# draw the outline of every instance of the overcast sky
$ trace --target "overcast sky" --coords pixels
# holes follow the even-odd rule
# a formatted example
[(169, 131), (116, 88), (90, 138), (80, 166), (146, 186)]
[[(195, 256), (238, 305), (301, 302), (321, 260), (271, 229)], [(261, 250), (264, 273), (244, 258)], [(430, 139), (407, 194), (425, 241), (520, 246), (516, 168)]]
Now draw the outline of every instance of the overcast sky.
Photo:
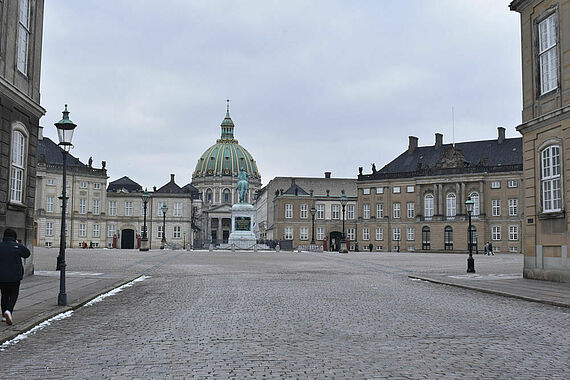
[(320, 176), (331, 170), (333, 177), (356, 177), (360, 165), (367, 174), (373, 161), (379, 169), (407, 149), (409, 135), (419, 136), (419, 145), (433, 145), (435, 132), (444, 133), (444, 143), (452, 142), (452, 106), (455, 114), (455, 141), (497, 138), (497, 125), (505, 125), (508, 137), (520, 137), (515, 128), (521, 119), (520, 32), (518, 14), (508, 10), (509, 0), (421, 0), (319, 1), (273, 0), (241, 1), (203, 0), (90, 0), (74, 1), (50, 0), (45, 2), (41, 91), (41, 103), (47, 112), (41, 121), (45, 135), (57, 141), (55, 126), (66, 102), (69, 106), (70, 117), (77, 125), (72, 153), (86, 163), (91, 155), (97, 168), (106, 159), (110, 182), (125, 175), (146, 187), (163, 186), (175, 172), (178, 185), (188, 184), (198, 159), (220, 136), (220, 124), (225, 114), (226, 98), (230, 98), (236, 138), (255, 158), (265, 186), (275, 176)]

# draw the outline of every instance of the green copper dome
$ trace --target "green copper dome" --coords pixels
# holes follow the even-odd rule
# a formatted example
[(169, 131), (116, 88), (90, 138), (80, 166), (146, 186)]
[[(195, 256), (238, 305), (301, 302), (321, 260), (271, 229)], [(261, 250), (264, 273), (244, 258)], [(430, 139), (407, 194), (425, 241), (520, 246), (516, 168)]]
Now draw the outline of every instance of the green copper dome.
[(240, 170), (245, 170), (250, 178), (260, 178), (256, 162), (248, 151), (240, 145), (234, 137), (234, 124), (227, 109), (226, 115), (221, 124), (221, 138), (217, 140), (216, 144), (207, 149), (202, 155), (198, 161), (194, 172), (193, 177), (218, 176), (232, 176), (237, 177)]

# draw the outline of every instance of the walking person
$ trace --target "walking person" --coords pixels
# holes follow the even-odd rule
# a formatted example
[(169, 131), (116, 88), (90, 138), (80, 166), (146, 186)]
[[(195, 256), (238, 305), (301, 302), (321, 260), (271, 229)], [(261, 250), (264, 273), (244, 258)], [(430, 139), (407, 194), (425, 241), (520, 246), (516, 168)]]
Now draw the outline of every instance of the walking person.
[(485, 253), (485, 255), (488, 255), (489, 253), (489, 242), (486, 242), (484, 247)]
[(3, 235), (3, 240), (0, 244), (0, 283), (1, 301), (2, 321), (12, 326), (13, 320), (12, 315), (19, 293), (20, 282), (23, 278), (24, 270), (21, 259), (26, 258), (30, 256), (30, 251), (24, 245), (17, 243), (17, 232), (7, 227)]
[(488, 247), (489, 251), (489, 255), (494, 255), (493, 250), (492, 244), (493, 243), (489, 242), (489, 249)]

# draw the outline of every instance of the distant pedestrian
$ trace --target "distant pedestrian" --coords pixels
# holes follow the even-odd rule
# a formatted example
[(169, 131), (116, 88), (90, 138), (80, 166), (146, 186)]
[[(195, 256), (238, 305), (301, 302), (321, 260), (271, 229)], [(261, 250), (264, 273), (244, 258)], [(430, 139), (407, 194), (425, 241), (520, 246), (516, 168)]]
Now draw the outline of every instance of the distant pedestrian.
[(489, 246), (489, 242), (486, 242), (484, 247), (485, 255), (488, 255)]
[(489, 248), (488, 246), (489, 251), (489, 255), (494, 255), (493, 250), (492, 244), (493, 243), (489, 242)]
[(30, 251), (24, 245), (17, 243), (17, 233), (8, 227), (4, 232), (3, 236), (3, 240), (0, 244), (0, 283), (1, 301), (2, 321), (11, 326), (13, 322), (12, 315), (19, 293), (20, 282), (23, 278), (24, 270), (21, 259), (26, 258), (30, 256)]

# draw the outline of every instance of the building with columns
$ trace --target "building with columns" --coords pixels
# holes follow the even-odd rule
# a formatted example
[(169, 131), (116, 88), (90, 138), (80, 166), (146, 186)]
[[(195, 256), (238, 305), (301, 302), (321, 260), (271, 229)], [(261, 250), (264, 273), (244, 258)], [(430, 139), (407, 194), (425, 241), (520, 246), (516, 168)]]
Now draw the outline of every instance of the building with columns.
[(474, 141), (451, 144), (443, 144), (443, 134), (435, 133), (435, 145), (419, 147), (417, 137), (410, 136), (408, 149), (395, 159), (378, 171), (373, 165), (372, 173), (364, 174), (361, 167), (357, 178), (358, 210), (357, 218), (358, 226), (357, 240), (362, 249), (377, 251), (468, 251), (468, 226), (465, 202), (469, 196), (474, 202), (474, 210), (472, 214), (473, 252), (481, 252), (486, 241), (491, 242), (496, 252), (521, 252), (523, 247), (522, 223), (523, 219), (522, 174), (522, 138), (505, 138), (505, 129), (498, 126), (498, 138), (494, 140)]
[(570, 41), (570, 2), (559, 0), (515, 0), (510, 3), (510, 9), (519, 13), (521, 18), (522, 84), (523, 103), (522, 122), (516, 129), (523, 135), (524, 183), (525, 216), (523, 230), (525, 238), (525, 254), (523, 275), (528, 278), (570, 282), (570, 260), (568, 256), (568, 247), (570, 243)]
[(249, 188), (247, 196), (247, 202), (252, 203), (255, 195), (261, 186), (261, 177), (253, 157), (234, 137), (234, 124), (230, 116), (228, 105), (226, 114), (221, 124), (221, 137), (210, 147), (199, 158), (192, 176), (192, 185), (198, 191), (203, 202), (202, 213), (202, 241), (214, 243), (214, 245), (227, 243), (231, 230), (231, 206), (238, 201), (238, 193), (236, 189), (239, 171), (246, 171), (249, 183)]

